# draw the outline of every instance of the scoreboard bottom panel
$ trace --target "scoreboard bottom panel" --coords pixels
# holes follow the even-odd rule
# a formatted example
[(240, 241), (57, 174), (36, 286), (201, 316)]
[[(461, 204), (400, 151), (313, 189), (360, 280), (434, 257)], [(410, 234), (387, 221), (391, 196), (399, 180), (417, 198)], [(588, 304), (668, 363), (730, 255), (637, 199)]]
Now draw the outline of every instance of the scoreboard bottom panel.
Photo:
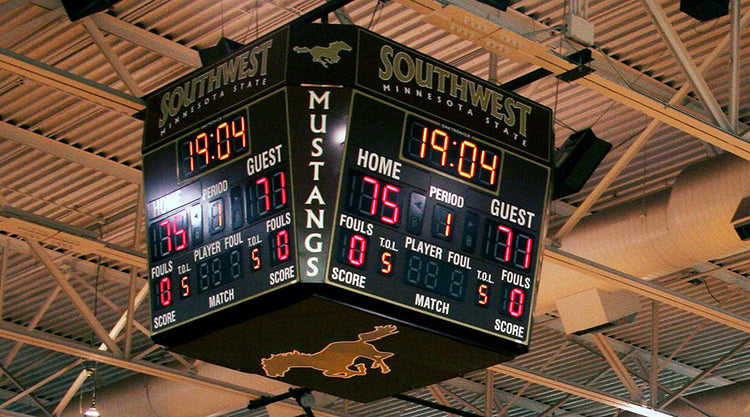
[[(383, 312), (383, 306), (347, 292), (318, 288), (312, 293), (288, 287), (254, 300), (251, 314), (259, 314), (256, 320), (244, 320), (195, 338), (195, 334), (185, 338), (186, 343), (168, 348), (173, 351), (195, 357), (230, 368), (276, 378), (294, 385), (309, 387), (333, 395), (362, 402), (367, 402), (404, 392), (506, 361), (526, 350), (496, 340), (479, 347), (467, 340), (477, 340), (473, 334), (465, 340), (444, 336), (447, 332), (455, 334), (454, 329), (436, 323), (435, 328), (427, 331), (421, 319), (419, 325), (408, 321), (408, 313), (394, 311), (394, 315), (374, 314), (374, 310)], [(299, 297), (299, 301), (279, 310), (272, 307)], [(264, 313), (259, 308), (260, 303), (269, 306)], [(304, 289), (318, 284), (300, 284)], [(513, 353), (497, 353), (487, 348)], [(343, 298), (351, 303), (342, 303)]]

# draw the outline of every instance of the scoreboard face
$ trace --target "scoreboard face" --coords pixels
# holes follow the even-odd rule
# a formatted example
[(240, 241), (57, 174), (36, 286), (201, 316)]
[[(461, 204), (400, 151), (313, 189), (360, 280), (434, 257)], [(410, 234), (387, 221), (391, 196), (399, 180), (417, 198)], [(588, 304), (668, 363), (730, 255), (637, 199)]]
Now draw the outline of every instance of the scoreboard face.
[[(326, 282), (520, 343), (527, 343), (534, 293), (534, 278), (538, 262), (549, 169), (456, 125), (413, 113), (363, 94), (354, 93), (341, 181), (330, 269)], [(377, 115), (377, 123), (373, 122), (372, 115)]]
[[(148, 97), (143, 158), (153, 337), (156, 342), (197, 358), (251, 372), (262, 372), (260, 359), (293, 351), (306, 352), (377, 329), (401, 328), (381, 343), (401, 369), (422, 369), (407, 378), (396, 372), (348, 385), (332, 384), (327, 392), (366, 400), (430, 383), (494, 363), (499, 353), (507, 359), (528, 349), (551, 177), (551, 110), (358, 27), (339, 25), (287, 26), (253, 42), (221, 61), (183, 77)], [(427, 342), (434, 354), (426, 358), (416, 346)], [(357, 317), (358, 324), (335, 322), (340, 316)], [(311, 381), (309, 373), (291, 383)], [(318, 389), (329, 382), (315, 379)]]
[(283, 90), (241, 107), (223, 112), (206, 123), (179, 136), (144, 156), (144, 171), (160, 174), (146, 178), (147, 196), (153, 196), (156, 190), (172, 190), (147, 204), (147, 224), (153, 320), (152, 331), (157, 332), (230, 305), (234, 302), (254, 297), (270, 290), (297, 282), (293, 270), (296, 263), (295, 234), (292, 213), (292, 184), (290, 170), (289, 141), (286, 126), (286, 94)]

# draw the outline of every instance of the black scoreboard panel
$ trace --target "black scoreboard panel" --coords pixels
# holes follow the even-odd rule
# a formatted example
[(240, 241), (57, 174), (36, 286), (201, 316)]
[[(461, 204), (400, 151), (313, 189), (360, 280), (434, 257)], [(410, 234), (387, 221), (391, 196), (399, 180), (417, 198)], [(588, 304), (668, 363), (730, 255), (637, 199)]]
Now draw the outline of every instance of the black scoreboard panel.
[[(158, 176), (146, 176), (147, 225), (153, 319), (152, 330), (157, 333), (240, 301), (295, 282), (294, 278), (285, 276), (283, 271), (296, 263), (295, 234), (292, 213), (292, 187), (286, 115), (286, 92), (282, 90), (244, 106), (223, 112), (208, 122), (178, 137), (144, 156), (144, 171), (159, 172)], [(268, 276), (279, 276), (274, 283)]]
[[(509, 151), (456, 125), (414, 114), (366, 95), (354, 93), (339, 198), (330, 270), (326, 282), (524, 344), (528, 344), (530, 315), (534, 298), (534, 278), (539, 256), (542, 222), (550, 173), (548, 168)], [(371, 121), (374, 114), (378, 115), (378, 124)]]
[(279, 28), (209, 67), (200, 69), (148, 96), (143, 153), (153, 340), (182, 354), (243, 371), (257, 373), (357, 401), (368, 401), (427, 385), (509, 359), (528, 350), (551, 172), (551, 112), (546, 108), (361, 28), (342, 25), (304, 25)]

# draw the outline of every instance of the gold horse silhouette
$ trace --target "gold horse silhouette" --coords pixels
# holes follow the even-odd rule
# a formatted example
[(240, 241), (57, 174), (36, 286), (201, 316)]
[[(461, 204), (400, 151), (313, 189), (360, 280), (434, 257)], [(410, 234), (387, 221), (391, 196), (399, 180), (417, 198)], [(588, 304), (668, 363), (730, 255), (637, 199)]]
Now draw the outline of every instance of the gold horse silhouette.
[(287, 353), (273, 354), (269, 357), (260, 359), (262, 366), (268, 377), (282, 377), (292, 368), (311, 368), (322, 372), (326, 377), (345, 378), (367, 374), (367, 366), (363, 363), (354, 363), (359, 358), (364, 358), (372, 361), (371, 369), (379, 368), (383, 374), (389, 373), (390, 369), (384, 360), (394, 355), (394, 353), (380, 351), (369, 342), (377, 340), (398, 333), (397, 327), (393, 324), (383, 326), (376, 326), (374, 331), (359, 334), (357, 341), (350, 341), (332, 342), (320, 351), (312, 354), (302, 353), (296, 350)]
[(342, 41), (335, 41), (330, 43), (327, 47), (319, 46), (315, 46), (311, 48), (295, 46), (293, 50), (298, 53), (310, 53), (314, 62), (320, 63), (323, 67), (328, 68), (328, 64), (336, 64), (341, 58), (339, 54), (342, 51), (351, 51), (352, 49), (350, 45)]

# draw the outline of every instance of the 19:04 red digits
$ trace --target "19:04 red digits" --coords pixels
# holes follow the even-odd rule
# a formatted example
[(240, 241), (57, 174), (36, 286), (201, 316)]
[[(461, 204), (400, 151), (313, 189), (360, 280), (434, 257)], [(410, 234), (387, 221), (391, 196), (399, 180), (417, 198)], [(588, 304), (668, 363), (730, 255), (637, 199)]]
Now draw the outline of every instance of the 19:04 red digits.
[(244, 109), (238, 113), (231, 115), (224, 120), (209, 124), (199, 131), (180, 139), (177, 144), (179, 154), (178, 169), (179, 179), (183, 180), (194, 177), (201, 173), (205, 172), (233, 159), (237, 156), (246, 153), (249, 149), (249, 142), (247, 132), (247, 123)]
[(407, 136), (402, 149), (404, 157), (420, 164), (493, 191), (497, 191), (498, 161), (501, 151), (476, 141), (472, 141), (460, 138), (456, 139), (459, 134), (450, 134), (448, 130), (409, 114), (407, 118), (406, 132)]

